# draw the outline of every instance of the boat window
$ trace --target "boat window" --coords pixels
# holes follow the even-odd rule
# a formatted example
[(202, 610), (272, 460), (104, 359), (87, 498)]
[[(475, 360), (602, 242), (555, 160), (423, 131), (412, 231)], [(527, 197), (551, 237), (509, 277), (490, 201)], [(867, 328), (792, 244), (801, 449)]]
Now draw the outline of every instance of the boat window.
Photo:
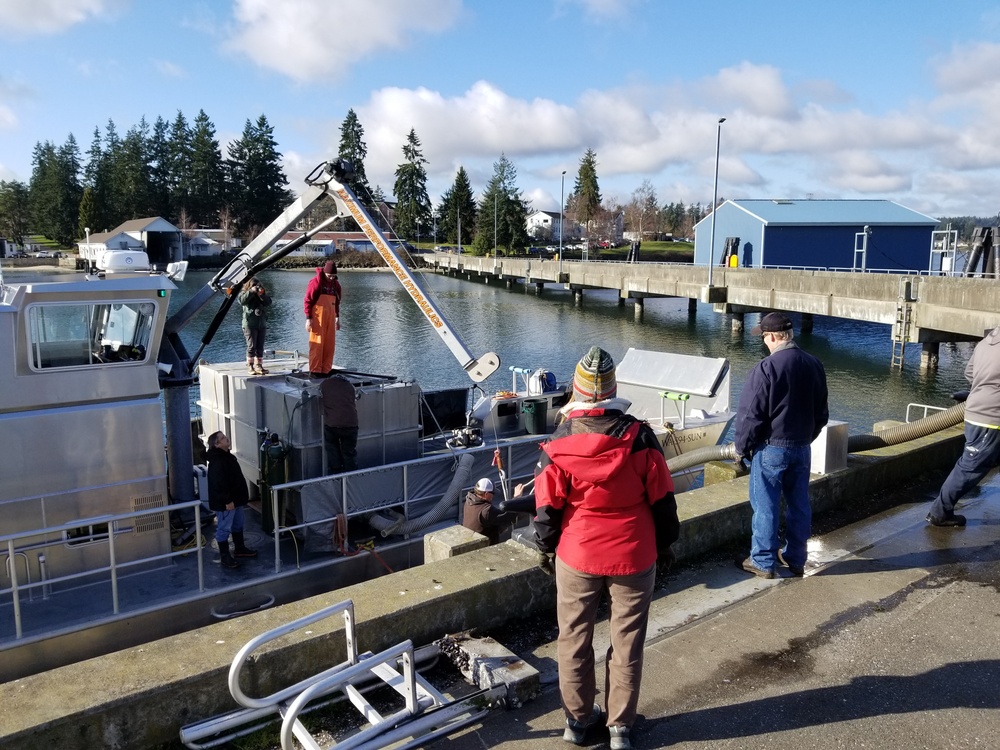
[(141, 362), (148, 360), (148, 350), (156, 304), (146, 301), (123, 302), (92, 304), (66, 303), (40, 304), (29, 307), (29, 322), (30, 363), (33, 368), (42, 369)]

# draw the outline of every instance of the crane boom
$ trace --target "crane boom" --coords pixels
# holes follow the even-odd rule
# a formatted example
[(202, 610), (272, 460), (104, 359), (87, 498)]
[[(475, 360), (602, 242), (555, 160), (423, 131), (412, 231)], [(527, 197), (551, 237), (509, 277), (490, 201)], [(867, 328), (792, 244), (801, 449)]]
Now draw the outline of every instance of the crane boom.
[[(190, 382), (197, 357), (189, 357), (178, 334), (217, 294), (223, 293), (227, 298), (202, 341), (198, 354), (208, 344), (236, 294), (247, 279), (273, 265), (338, 218), (350, 217), (354, 219), (473, 382), (482, 382), (500, 367), (499, 357), (493, 352), (474, 357), (391, 245), (345, 182), (354, 168), (345, 160), (323, 162), (306, 177), (307, 189), (225, 266), (179, 310), (167, 320), (159, 361), (170, 367), (161, 373), (161, 382), (166, 385)], [(326, 196), (334, 202), (335, 211), (311, 230), (277, 251), (271, 251), (274, 244)]]

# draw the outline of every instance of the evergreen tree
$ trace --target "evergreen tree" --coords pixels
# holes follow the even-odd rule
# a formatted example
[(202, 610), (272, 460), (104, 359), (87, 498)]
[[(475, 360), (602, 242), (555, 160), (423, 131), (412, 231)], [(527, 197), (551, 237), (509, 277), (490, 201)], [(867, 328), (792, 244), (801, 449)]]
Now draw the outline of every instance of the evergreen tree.
[(245, 237), (252, 237), (271, 222), (285, 207), (291, 199), (273, 135), (273, 128), (262, 114), (254, 124), (247, 120), (241, 138), (230, 144), (228, 164), (230, 192), (230, 205), (238, 233)]
[(169, 125), (162, 116), (158, 116), (154, 124), (147, 146), (147, 155), (149, 166), (150, 192), (150, 213), (164, 218), (169, 221), (172, 217), (170, 207), (170, 189), (169, 184), (170, 168), (169, 145)]
[(17, 244), (23, 245), (30, 228), (31, 216), (30, 196), (28, 186), (21, 182), (15, 181), (0, 181), (0, 234)]
[(354, 170), (353, 175), (347, 179), (346, 184), (364, 205), (370, 207), (372, 198), (365, 170), (364, 161), (367, 155), (367, 148), (363, 139), (364, 131), (353, 109), (350, 109), (341, 126), (341, 135), (338, 156), (351, 162)]
[(586, 226), (588, 245), (591, 241), (591, 224), (597, 217), (601, 208), (602, 200), (598, 184), (596, 152), (592, 149), (588, 148), (581, 160), (573, 191), (571, 195), (571, 202), (574, 218), (579, 224)]
[(89, 187), (85, 187), (81, 198), (77, 228), (77, 236), (84, 239), (88, 233), (88, 229), (98, 234), (100, 225), (96, 220), (97, 211), (93, 188)]
[(171, 207), (170, 216), (172, 221), (177, 221), (182, 211), (190, 211), (190, 203), (192, 164), (192, 133), (182, 112), (179, 111), (171, 126), (168, 141), (168, 178), (167, 182)]
[(120, 151), (113, 170), (116, 191), (119, 197), (119, 216), (118, 223), (132, 219), (149, 217), (152, 211), (150, 170), (147, 143), (149, 135), (149, 125), (143, 116), (137, 125), (129, 129), (121, 143)]
[(485, 255), (499, 251), (499, 247), (505, 247), (507, 254), (523, 251), (529, 242), (526, 230), (526, 220), (530, 204), (522, 198), (521, 192), (516, 185), (516, 170), (512, 162), (502, 153), (500, 160), (494, 164), (494, 174), (480, 200), (476, 225), (476, 233), (473, 243), (473, 252), (478, 255)]
[(192, 141), (190, 186), (191, 192), (190, 217), (196, 226), (215, 226), (225, 198), (225, 170), (219, 143), (215, 137), (215, 127), (204, 111), (200, 110), (194, 121)]
[[(474, 235), (476, 226), (477, 208), (467, 171), (463, 167), (459, 167), (453, 184), (445, 193), (437, 210), (437, 235), (443, 237), (446, 244), (470, 245)], [(462, 236), (458, 233), (460, 223)]]
[(91, 228), (92, 232), (97, 233), (110, 230), (111, 226), (109, 207), (109, 192), (108, 183), (110, 178), (107, 172), (107, 166), (104, 156), (100, 127), (95, 127), (92, 142), (87, 155), (88, 159), (84, 172), (83, 185), (85, 189), (85, 195), (89, 193), (87, 200), (87, 217), (81, 215), (77, 230), (87, 227)]
[(395, 230), (398, 237), (418, 240), (422, 232), (426, 236), (431, 220), (431, 205), (426, 186), (427, 176), (425, 166), (426, 162), (420, 149), (420, 140), (412, 128), (402, 149), (405, 161), (397, 167), (394, 191), (396, 197)]
[(122, 142), (118, 134), (114, 122), (109, 118), (104, 134), (102, 160), (99, 168), (105, 189), (105, 202), (107, 214), (108, 230), (112, 229), (128, 218), (130, 213), (124, 193), (120, 165), (122, 158)]
[(33, 169), (29, 190), (29, 198), (33, 227), (44, 236), (65, 245), (71, 245), (75, 238), (81, 191), (79, 180), (79, 152), (75, 139), (71, 134), (66, 143), (58, 151), (52, 142), (37, 143), (33, 152)]

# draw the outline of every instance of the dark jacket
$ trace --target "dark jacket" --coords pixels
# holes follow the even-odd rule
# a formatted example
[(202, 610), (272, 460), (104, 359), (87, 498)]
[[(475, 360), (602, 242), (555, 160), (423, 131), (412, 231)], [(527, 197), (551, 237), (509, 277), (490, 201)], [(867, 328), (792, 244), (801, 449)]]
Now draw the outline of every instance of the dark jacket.
[(673, 482), (659, 443), (650, 426), (616, 409), (605, 410), (599, 403), (571, 411), (544, 446), (535, 471), (536, 540), (542, 552), (554, 552), (567, 566), (592, 575), (632, 575), (648, 569), (678, 539), (679, 529)]
[(271, 305), (272, 301), (270, 297), (266, 292), (261, 296), (249, 286), (238, 294), (238, 300), (243, 309), (242, 327), (247, 328), (266, 328), (267, 307)]
[(328, 282), (324, 275), (322, 268), (316, 268), (316, 274), (308, 283), (304, 298), (304, 311), (306, 319), (312, 317), (313, 308), (321, 295), (332, 295), (336, 297), (335, 310), (337, 317), (339, 317), (342, 298), (342, 289), (338, 279), (334, 278)]
[(347, 379), (341, 376), (335, 375), (323, 380), (320, 385), (321, 398), (323, 409), (323, 424), (330, 427), (359, 427), (359, 421), (356, 400), (356, 391), (354, 385)]
[(517, 514), (512, 512), (507, 513), (502, 512), (493, 505), (491, 500), (477, 495), (474, 491), (470, 491), (466, 496), (463, 512), (463, 526), (488, 538), (491, 544), (498, 544), (500, 531), (503, 527), (512, 523), (516, 520)]
[(808, 445), (818, 436), (828, 420), (828, 393), (824, 367), (818, 359), (799, 348), (792, 340), (775, 350), (752, 369), (748, 376), (740, 398), (737, 414), (734, 445), (741, 456), (749, 457), (767, 444), (784, 447), (800, 447)]
[(208, 483), (209, 507), (214, 511), (225, 511), (227, 503), (233, 503), (237, 508), (248, 505), (250, 492), (237, 458), (229, 452), (216, 448), (210, 448), (207, 452), (208, 462), (208, 470), (207, 475)]

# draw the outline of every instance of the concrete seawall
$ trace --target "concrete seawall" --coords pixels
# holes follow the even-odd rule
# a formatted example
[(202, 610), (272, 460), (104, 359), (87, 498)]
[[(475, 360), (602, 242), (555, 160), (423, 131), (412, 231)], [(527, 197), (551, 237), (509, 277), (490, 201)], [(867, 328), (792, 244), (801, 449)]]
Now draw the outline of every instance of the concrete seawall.
[[(313, 598), (7, 683), (0, 720), (0, 743), (7, 750), (66, 748), (142, 748), (177, 747), (180, 726), (236, 708), (225, 683), (232, 656), (252, 637), (344, 599), (355, 601), (359, 650), (377, 651), (409, 638), (419, 646), (449, 633), (469, 629), (487, 631), (503, 642), (502, 626), (513, 618), (554, 610), (554, 580), (538, 568), (536, 555), (515, 543), (506, 543), (404, 571)], [(847, 505), (862, 506), (875, 494), (896, 489), (925, 472), (948, 470), (963, 447), (962, 426), (905, 444), (851, 456), (846, 470), (813, 479), (810, 488), (814, 509), (821, 511)], [(272, 643), (247, 665), (244, 688), (249, 695), (264, 696), (344, 660), (342, 620), (338, 617), (311, 626), (307, 632)], [(750, 513), (746, 477), (685, 493), (680, 497), (681, 537), (675, 549), (679, 559), (694, 557), (718, 546), (749, 538)]]

